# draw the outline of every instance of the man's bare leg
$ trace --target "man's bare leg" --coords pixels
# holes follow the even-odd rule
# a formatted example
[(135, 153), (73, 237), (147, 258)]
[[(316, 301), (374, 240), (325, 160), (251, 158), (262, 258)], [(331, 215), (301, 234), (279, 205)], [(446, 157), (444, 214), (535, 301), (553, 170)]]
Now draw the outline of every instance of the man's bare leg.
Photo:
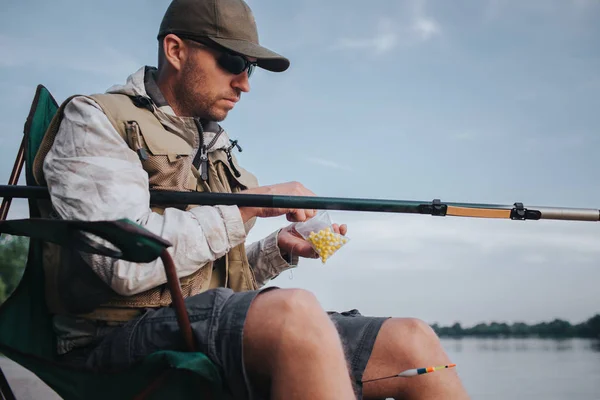
[(271, 399), (355, 399), (342, 345), (335, 326), (313, 295), (303, 290), (278, 289), (263, 293), (256, 297), (249, 309), (244, 329), (244, 353), (245, 365), (251, 380), (256, 387), (270, 394)]
[[(363, 377), (363, 381), (393, 375), (408, 369), (449, 364), (451, 362), (442, 347), (436, 334), (425, 322), (415, 319), (394, 318), (386, 321), (382, 326), (377, 338)], [(363, 383), (363, 393), (365, 398), (370, 399), (392, 398), (399, 399), (436, 399), (461, 400), (469, 398), (459, 379), (455, 368), (415, 377), (407, 378), (394, 378), (373, 382)]]

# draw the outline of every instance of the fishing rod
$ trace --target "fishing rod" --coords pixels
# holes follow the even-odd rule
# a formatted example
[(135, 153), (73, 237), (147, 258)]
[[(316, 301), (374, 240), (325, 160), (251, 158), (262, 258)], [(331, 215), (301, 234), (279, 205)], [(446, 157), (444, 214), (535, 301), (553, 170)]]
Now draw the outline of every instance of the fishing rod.
[[(399, 213), (424, 214), (435, 216), (446, 216), (501, 219), (522, 220), (554, 220), (587, 221), (596, 222), (600, 221), (600, 209), (572, 208), (526, 206), (518, 201), (512, 205), (444, 202), (438, 199), (431, 201), (331, 197), (309, 196), (300, 196), (230, 193), (183, 192), (150, 190), (150, 203), (159, 205), (234, 205), (245, 207), (288, 208)], [(0, 197), (12, 198), (49, 199), (48, 188), (40, 187), (18, 185), (0, 185)]]

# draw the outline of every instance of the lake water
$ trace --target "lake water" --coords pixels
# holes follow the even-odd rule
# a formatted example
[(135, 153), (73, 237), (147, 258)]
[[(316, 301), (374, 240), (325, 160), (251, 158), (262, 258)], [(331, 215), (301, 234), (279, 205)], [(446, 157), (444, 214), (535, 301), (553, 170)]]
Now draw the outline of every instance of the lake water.
[[(555, 340), (525, 339), (451, 339), (442, 339), (443, 344), (452, 361), (457, 364), (457, 369), (472, 399), (499, 400), (521, 400), (600, 400), (600, 344), (588, 340), (572, 339), (559, 341)], [(19, 400), (57, 399), (56, 395), (32, 375), (4, 358), (0, 358), (0, 363)]]
[(442, 339), (443, 345), (453, 362), (457, 364), (458, 371), (472, 399), (500, 400), (509, 399), (548, 400), (600, 400), (600, 343), (579, 339), (557, 340), (527, 339), (468, 339)]

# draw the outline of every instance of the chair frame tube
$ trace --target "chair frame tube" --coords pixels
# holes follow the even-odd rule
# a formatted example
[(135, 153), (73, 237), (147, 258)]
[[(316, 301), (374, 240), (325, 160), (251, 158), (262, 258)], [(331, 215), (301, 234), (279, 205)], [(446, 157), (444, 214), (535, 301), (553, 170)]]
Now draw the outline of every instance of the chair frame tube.
[[(26, 135), (24, 135), (14, 164), (12, 172), (9, 179), (8, 185), (17, 185), (25, 160), (25, 146), (27, 138)], [(0, 209), (0, 221), (6, 220), (10, 206), (13, 198), (8, 197), (4, 197), (1, 204)]]

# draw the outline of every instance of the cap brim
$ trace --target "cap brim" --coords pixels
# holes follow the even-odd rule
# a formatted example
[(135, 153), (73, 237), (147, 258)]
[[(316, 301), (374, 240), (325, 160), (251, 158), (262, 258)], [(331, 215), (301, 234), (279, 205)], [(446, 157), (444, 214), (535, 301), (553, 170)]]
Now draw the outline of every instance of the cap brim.
[(209, 37), (211, 40), (227, 49), (245, 56), (255, 58), (257, 59), (257, 65), (262, 68), (274, 72), (282, 72), (288, 69), (290, 62), (287, 58), (266, 48), (244, 40), (228, 39), (216, 37)]

